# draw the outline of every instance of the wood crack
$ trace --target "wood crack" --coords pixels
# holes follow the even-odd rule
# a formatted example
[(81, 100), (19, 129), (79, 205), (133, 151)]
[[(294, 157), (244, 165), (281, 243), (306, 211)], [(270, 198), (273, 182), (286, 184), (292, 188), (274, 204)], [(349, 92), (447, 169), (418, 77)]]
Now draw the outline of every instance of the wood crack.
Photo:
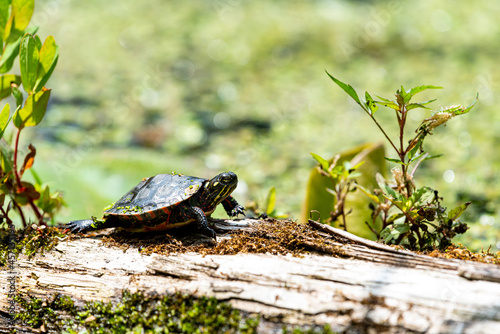
[[(312, 238), (313, 233), (302, 239), (296, 239), (311, 253), (304, 253), (299, 256), (246, 253), (231, 255), (203, 255), (195, 253), (144, 256), (132, 247), (124, 252), (121, 248), (104, 246), (98, 238), (84, 238), (63, 242), (57, 246), (60, 252), (50, 252), (33, 260), (21, 255), (16, 264), (16, 279), (18, 291), (45, 298), (54, 293), (68, 294), (79, 303), (88, 300), (116, 301), (123, 289), (161, 294), (179, 291), (199, 296), (210, 296), (227, 301), (242, 312), (259, 313), (267, 321), (298, 325), (317, 324), (330, 324), (333, 331), (342, 332), (350, 329), (362, 332), (375, 327), (379, 333), (442, 333), (458, 332), (463, 333), (496, 333), (500, 327), (500, 267), (493, 265), (430, 257), (400, 250), (356, 237), (346, 232), (326, 226), (310, 223), (319, 231), (322, 244)], [(243, 228), (248, 231), (255, 230), (257, 235), (265, 233), (258, 226), (259, 220), (215, 221), (215, 225), (233, 231)], [(9, 301), (5, 294), (0, 294), (0, 309), (6, 309)], [(0, 276), (0, 286), (8, 286), (8, 274)], [(263, 324), (258, 333), (270, 333)], [(219, 238), (232, 238), (230, 233)]]

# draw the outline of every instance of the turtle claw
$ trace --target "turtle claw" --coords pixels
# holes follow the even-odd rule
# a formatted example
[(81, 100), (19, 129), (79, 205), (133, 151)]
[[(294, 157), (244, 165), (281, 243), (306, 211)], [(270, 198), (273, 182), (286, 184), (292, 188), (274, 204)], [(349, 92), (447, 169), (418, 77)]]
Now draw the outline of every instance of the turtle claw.
[(213, 229), (208, 227), (204, 228), (205, 227), (200, 227), (200, 231), (199, 232), (204, 235), (217, 241), (216, 237), (216, 233)]
[(93, 220), (88, 219), (86, 220), (80, 220), (72, 221), (66, 224), (66, 227), (70, 232), (75, 233), (86, 232), (84, 231), (92, 230), (93, 228), (92, 224), (94, 224)]
[(245, 211), (244, 207), (238, 204), (237, 206), (232, 209), (229, 213), (229, 216), (233, 217), (238, 215), (241, 214), (245, 216), (246, 216), (244, 212)]

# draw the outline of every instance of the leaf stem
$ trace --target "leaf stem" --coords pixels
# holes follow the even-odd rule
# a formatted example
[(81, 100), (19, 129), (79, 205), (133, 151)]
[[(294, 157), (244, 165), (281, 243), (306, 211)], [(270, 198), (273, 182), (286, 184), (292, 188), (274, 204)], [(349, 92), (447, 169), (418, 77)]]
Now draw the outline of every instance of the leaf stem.
[[(14, 150), (13, 165), (13, 169), (17, 185), (17, 191), (23, 188), (19, 171), (17, 167), (17, 161), (19, 150), (19, 143), (21, 128), (19, 128), (16, 134)], [(43, 220), (43, 216), (40, 212), (38, 208), (34, 203), (33, 199), (27, 194), (28, 201), (34, 213), (38, 220), (38, 223), (46, 226), (46, 224)], [(22, 212), (22, 208), (13, 200), (17, 207), (23, 219), (24, 228), (26, 226), (24, 215)]]
[(408, 176), (408, 167), (405, 163), (405, 159), (407, 154), (409, 150), (409, 145), (405, 150), (404, 145), (404, 133), (407, 117), (408, 111), (404, 103), (400, 104), (400, 108), (401, 118), (398, 114), (398, 120), (400, 128), (400, 135), (399, 133), (400, 141), (400, 146), (399, 157), (402, 164), (402, 168), (403, 180), (406, 190), (406, 194), (408, 199), (412, 194), (412, 189), (410, 179)]
[(13, 165), (13, 169), (17, 184), (18, 184), (18, 188), (21, 188), (21, 182), (19, 172), (17, 166), (18, 151), (19, 143), (21, 128), (18, 128), (16, 135), (15, 142), (14, 150)]
[(399, 152), (397, 148), (390, 138), (379, 123), (377, 121), (374, 117), (369, 111), (365, 109), (365, 110), (367, 113), (371, 118), (372, 119), (379, 129), (383, 134), (394, 149), (399, 155)]
[(36, 216), (38, 220), (39, 224), (46, 226), (48, 225), (43, 221), (43, 216), (40, 212), (38, 208), (35, 204), (32, 198), (30, 196), (29, 199), (29, 203)]
[(417, 162), (415, 166), (410, 174), (410, 175), (413, 179), (414, 174), (419, 166), (425, 159), (429, 154), (430, 153), (425, 153)]
[(365, 221), (365, 223), (372, 232), (373, 233), (374, 233), (378, 240), (380, 238), (380, 234), (367, 222), (369, 221)]
[(17, 209), (21, 217), (22, 223), (23, 223), (23, 227), (26, 228), (27, 226), (26, 218), (25, 217), (21, 207), (19, 205), (13, 198), (12, 201)]
[(12, 225), (13, 223), (11, 219), (9, 218), (7, 213), (4, 209), (3, 206), (0, 206), (0, 211), (2, 212), (3, 216), (5, 219), (8, 225)]

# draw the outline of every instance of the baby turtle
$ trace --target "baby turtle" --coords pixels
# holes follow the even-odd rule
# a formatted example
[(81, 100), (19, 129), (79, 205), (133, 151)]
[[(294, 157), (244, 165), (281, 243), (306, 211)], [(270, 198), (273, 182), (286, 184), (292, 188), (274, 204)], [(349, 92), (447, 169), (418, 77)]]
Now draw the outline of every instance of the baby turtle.
[(201, 178), (174, 173), (170, 174), (161, 174), (144, 179), (109, 208), (105, 210), (102, 218), (71, 221), (66, 226), (71, 232), (82, 232), (113, 227), (118, 227), (129, 232), (146, 232), (166, 230), (196, 222), (200, 232), (215, 239), (216, 235), (214, 230), (207, 225), (207, 217), (213, 213), (217, 205), (221, 203), (229, 216), (236, 216), (244, 213), (244, 208), (230, 195), (236, 187), (238, 180), (236, 175), (232, 172), (224, 172), (209, 180)]

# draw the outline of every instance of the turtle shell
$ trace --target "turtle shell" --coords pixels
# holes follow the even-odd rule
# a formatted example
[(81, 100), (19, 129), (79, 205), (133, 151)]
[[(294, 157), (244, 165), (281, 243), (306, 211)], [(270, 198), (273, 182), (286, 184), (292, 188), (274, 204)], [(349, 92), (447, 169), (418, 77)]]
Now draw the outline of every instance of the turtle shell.
[[(119, 215), (134, 216), (141, 218), (149, 218), (147, 213), (153, 213), (160, 210), (167, 213), (174, 207), (197, 193), (207, 180), (202, 178), (193, 177), (180, 174), (161, 174), (144, 179), (115, 203), (110, 209), (104, 211), (105, 215)], [(147, 217), (138, 217), (145, 215)]]

